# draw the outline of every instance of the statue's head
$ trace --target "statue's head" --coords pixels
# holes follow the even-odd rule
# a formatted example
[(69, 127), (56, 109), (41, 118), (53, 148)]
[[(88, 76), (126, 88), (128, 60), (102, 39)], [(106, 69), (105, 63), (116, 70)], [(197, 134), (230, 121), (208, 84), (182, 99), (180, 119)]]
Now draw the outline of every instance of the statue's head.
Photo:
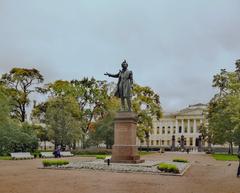
[(128, 62), (127, 64), (126, 60), (124, 60), (121, 65), (123, 69), (127, 69), (128, 67)]

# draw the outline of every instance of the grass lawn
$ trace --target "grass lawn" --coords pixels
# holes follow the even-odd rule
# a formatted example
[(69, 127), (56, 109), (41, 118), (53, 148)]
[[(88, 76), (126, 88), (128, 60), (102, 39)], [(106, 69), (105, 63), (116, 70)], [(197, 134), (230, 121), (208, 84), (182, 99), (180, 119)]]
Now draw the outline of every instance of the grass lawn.
[(217, 160), (224, 161), (238, 161), (238, 159), (237, 155), (233, 155), (223, 154), (212, 154), (213, 158)]
[(9, 156), (0, 156), (0, 160), (11, 160), (11, 157)]
[(140, 156), (149, 155), (157, 153), (158, 152), (152, 152), (148, 151), (150, 152), (144, 151), (140, 151), (138, 152)]

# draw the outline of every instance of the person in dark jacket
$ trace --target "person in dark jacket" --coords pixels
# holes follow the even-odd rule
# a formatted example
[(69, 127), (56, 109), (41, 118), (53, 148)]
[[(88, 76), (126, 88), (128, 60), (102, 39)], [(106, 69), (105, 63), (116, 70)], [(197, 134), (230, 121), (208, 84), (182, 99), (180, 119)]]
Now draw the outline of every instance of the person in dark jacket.
[(61, 155), (60, 153), (61, 151), (61, 147), (59, 145), (54, 151), (53, 153), (56, 159), (57, 158), (59, 157), (60, 159)]

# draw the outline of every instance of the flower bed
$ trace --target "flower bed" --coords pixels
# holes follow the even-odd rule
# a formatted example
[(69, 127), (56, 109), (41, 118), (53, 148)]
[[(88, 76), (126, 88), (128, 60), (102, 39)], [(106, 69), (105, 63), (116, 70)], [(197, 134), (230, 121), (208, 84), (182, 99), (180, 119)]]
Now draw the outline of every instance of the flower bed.
[(160, 171), (174, 173), (180, 173), (179, 170), (176, 165), (167, 163), (160, 163), (158, 166), (158, 168)]
[(43, 160), (42, 163), (44, 167), (56, 166), (58, 166), (56, 167), (65, 165), (69, 164), (69, 161), (63, 160)]
[(188, 160), (180, 158), (176, 158), (172, 160), (174, 161), (172, 162), (179, 162), (184, 163), (188, 163)]

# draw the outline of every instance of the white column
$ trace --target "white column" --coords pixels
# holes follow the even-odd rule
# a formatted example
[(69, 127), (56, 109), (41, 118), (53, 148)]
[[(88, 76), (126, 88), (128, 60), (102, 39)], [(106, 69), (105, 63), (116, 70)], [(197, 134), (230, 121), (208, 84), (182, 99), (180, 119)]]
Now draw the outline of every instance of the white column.
[(194, 119), (194, 126), (193, 124), (194, 133), (196, 133), (197, 132), (196, 119)]
[(176, 135), (178, 132), (178, 120), (176, 118), (176, 124), (175, 122), (176, 126), (175, 124), (176, 128)]
[(196, 138), (193, 137), (193, 147), (197, 146), (196, 145)]
[(187, 131), (188, 129), (188, 133), (190, 133), (190, 119), (188, 119), (188, 124), (187, 129), (188, 127)]
[(182, 125), (182, 129), (181, 133), (184, 133), (184, 120), (182, 119), (181, 121)]

